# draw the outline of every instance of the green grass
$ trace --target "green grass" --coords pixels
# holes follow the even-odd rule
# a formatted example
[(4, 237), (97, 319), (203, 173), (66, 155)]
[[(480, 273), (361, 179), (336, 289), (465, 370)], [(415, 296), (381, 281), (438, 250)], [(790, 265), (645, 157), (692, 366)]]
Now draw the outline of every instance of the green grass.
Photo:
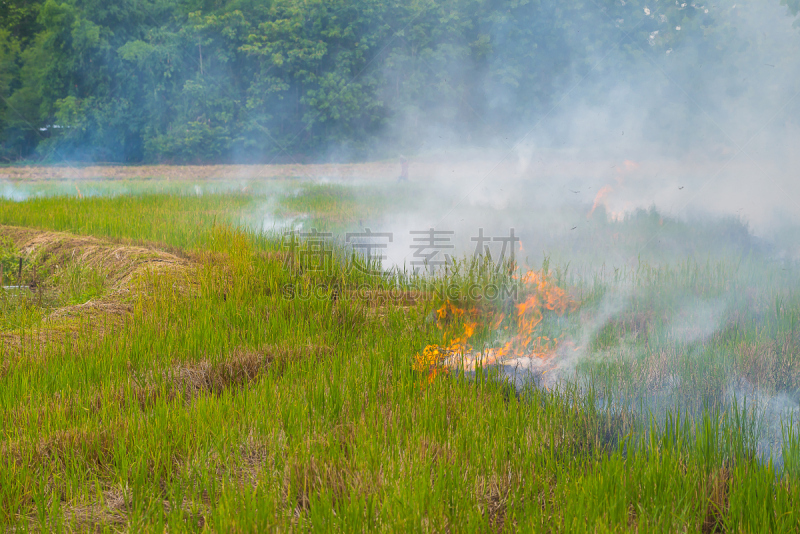
[[(30, 305), (40, 316), (21, 323), (3, 323), (3, 331), (29, 341), (34, 350), (18, 351), (5, 343), (0, 364), (0, 523), (5, 529), (176, 531), (338, 530), (343, 531), (527, 531), (794, 532), (800, 527), (797, 429), (784, 426), (782, 467), (762, 459), (758, 411), (724, 397), (727, 377), (748, 378), (764, 395), (797, 389), (797, 322), (800, 300), (791, 274), (756, 261), (650, 266), (586, 278), (552, 266), (554, 280), (580, 298), (582, 308), (543, 327), (586, 341), (587, 356), (555, 388), (514, 387), (491, 370), (470, 377), (454, 374), (431, 382), (412, 370), (413, 357), (427, 344), (440, 342), (441, 332), (429, 318), (442, 299), (421, 299), (412, 307), (347, 298), (361, 283), (378, 292), (398, 285), (441, 294), (442, 287), (509, 282), (508, 272), (493, 273), (467, 261), (444, 278), (422, 279), (401, 275), (367, 277), (347, 270), (347, 253), (337, 252), (325, 273), (286, 260), (295, 251), (261, 232), (230, 227), (253, 201), (241, 193), (192, 196), (146, 194), (111, 198), (38, 198), (20, 203), (0, 201), (0, 223), (93, 235), (122, 242), (155, 243), (190, 257), (198, 266), (188, 283), (183, 272), (141, 277), (132, 288), (133, 314), (120, 324), (101, 314), (79, 317), (63, 343), (47, 344), (48, 324), (40, 320), (53, 307)], [(93, 276), (75, 264), (47, 282), (78, 302), (97, 289)], [(678, 319), (693, 329), (707, 307), (714, 321), (709, 334), (677, 343), (669, 336)], [(307, 205), (297, 196), (293, 207), (324, 219), (337, 204), (324, 188), (313, 192)], [(654, 405), (654, 380), (675, 376), (672, 397)], [(327, 288), (310, 299), (296, 297), (307, 287)], [(622, 303), (608, 321), (595, 320), (617, 301)], [(10, 301), (2, 317), (23, 303)], [(480, 306), (466, 298), (459, 306)]]
[(384, 214), (414, 207), (414, 201), (421, 199), (422, 191), (420, 187), (389, 186), (381, 188), (364, 186), (358, 187), (333, 184), (306, 185), (296, 192), (282, 197), (276, 211), (276, 215), (288, 218), (304, 215), (309, 218), (304, 222), (308, 228), (314, 227), (321, 231), (336, 231), (341, 232), (355, 228), (363, 229), (365, 222), (374, 221)]
[(224, 195), (220, 194), (196, 195), (167, 195), (145, 194), (140, 196), (96, 197), (82, 199), (73, 197), (41, 197), (22, 202), (1, 202), (0, 207), (0, 224), (15, 225), (139, 242), (158, 243), (168, 247), (175, 247), (189, 250), (201, 247), (207, 243), (210, 229), (218, 222), (222, 224), (230, 222), (234, 215), (250, 206), (252, 200), (245, 194)]

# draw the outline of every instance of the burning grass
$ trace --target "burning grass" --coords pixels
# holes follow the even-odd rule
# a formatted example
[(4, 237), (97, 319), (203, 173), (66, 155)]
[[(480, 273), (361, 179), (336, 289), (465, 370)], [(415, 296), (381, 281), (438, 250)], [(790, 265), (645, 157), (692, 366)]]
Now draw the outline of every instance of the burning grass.
[[(766, 444), (756, 416), (776, 413), (779, 394), (791, 406), (791, 388), (797, 388), (798, 293), (789, 273), (742, 261), (732, 267), (692, 264), (612, 272), (587, 281), (554, 268), (488, 270), (467, 263), (430, 278), (359, 276), (337, 254), (328, 272), (296, 268), (276, 243), (261, 235), (170, 212), (198, 208), (198, 199), (88, 199), (79, 218), (35, 216), (38, 225), (99, 235), (83, 237), (22, 228), (4, 229), (9, 246), (37, 259), (43, 289), (76, 288), (53, 296), (40, 324), (58, 325), (72, 334), (46, 341), (24, 330), (35, 358), (18, 358), (15, 351), (0, 347), (0, 524), (8, 530), (250, 530), (687, 531), (797, 531), (799, 440), (790, 426), (782, 442)], [(502, 369), (519, 359), (545, 363), (550, 390), (512, 380)], [(502, 285), (517, 289), (504, 299), (447, 298), (446, 287)], [(0, 205), (4, 220), (30, 221), (29, 205)], [(139, 238), (170, 245), (177, 254), (124, 240)], [(95, 290), (93, 272), (103, 275), (91, 303), (68, 300)], [(740, 392), (767, 401), (758, 410), (741, 402)], [(471, 360), (486, 370), (465, 378)], [(771, 465), (761, 452), (780, 451)], [(150, 222), (138, 219), (154, 206)]]
[[(554, 356), (559, 346), (560, 337), (544, 335), (541, 326), (547, 314), (560, 318), (570, 311), (575, 312), (580, 304), (562, 288), (556, 285), (551, 273), (543, 271), (529, 271), (521, 275), (519, 301), (513, 305), (514, 312), (507, 318), (505, 312), (491, 305), (487, 306), (479, 302), (467, 308), (462, 308), (449, 301), (444, 302), (436, 311), (437, 326), (442, 332), (444, 343), (427, 345), (414, 361), (414, 370), (427, 374), (429, 380), (453, 370), (465, 370), (474, 371), (478, 367), (501, 365), (509, 360), (534, 359), (546, 361)], [(471, 343), (479, 328), (488, 331), (490, 340), (497, 331), (502, 345), (477, 348)]]

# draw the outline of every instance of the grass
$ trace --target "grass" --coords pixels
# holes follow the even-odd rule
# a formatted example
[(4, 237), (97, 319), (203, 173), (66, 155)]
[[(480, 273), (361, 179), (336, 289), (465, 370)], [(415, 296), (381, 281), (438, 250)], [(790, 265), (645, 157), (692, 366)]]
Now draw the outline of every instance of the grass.
[(399, 209), (412, 207), (420, 195), (421, 191), (408, 187), (392, 186), (382, 189), (371, 187), (349, 187), (333, 184), (313, 184), (302, 187), (293, 194), (284, 196), (280, 201), (276, 214), (281, 217), (287, 218), (305, 216), (305, 227), (316, 228), (321, 231), (336, 231), (341, 232), (355, 228), (364, 228), (364, 221), (374, 221), (382, 215)]
[[(428, 279), (402, 273), (373, 277), (349, 270), (345, 251), (332, 255), (325, 271), (304, 268), (293, 249), (271, 236), (230, 225), (253, 204), (249, 196), (235, 193), (198, 196), (149, 194), (108, 198), (35, 198), (20, 203), (0, 201), (0, 223), (95, 236), (107, 247), (145, 245), (173, 252), (190, 266), (184, 269), (141, 268), (120, 293), (100, 276), (113, 266), (93, 271), (69, 253), (41, 281), (59, 296), (47, 305), (9, 297), (3, 309), (2, 333), (23, 339), (24, 352), (3, 345), (0, 367), (0, 522), (8, 530), (251, 531), (255, 530), (536, 531), (794, 532), (799, 528), (798, 434), (790, 419), (777, 424), (781, 464), (764, 457), (764, 424), (780, 421), (730, 390), (769, 399), (797, 390), (797, 325), (800, 302), (792, 273), (751, 260), (655, 266), (642, 263), (633, 270), (603, 271), (591, 277), (546, 265), (555, 282), (582, 303), (579, 309), (541, 323), (543, 331), (584, 342), (577, 365), (557, 369), (562, 379), (546, 387), (515, 387), (492, 368), (469, 375), (451, 373), (432, 381), (413, 370), (414, 356), (443, 335), (431, 315), (443, 302), (446, 287), (514, 283), (508, 270), (492, 271), (470, 262)], [(285, 202), (335, 225), (353, 216), (336, 217), (337, 193), (323, 188)], [(55, 323), (47, 317), (84, 300), (120, 299), (131, 305), (123, 321), (101, 308)], [(420, 297), (400, 301), (353, 298), (365, 284), (371, 296), (399, 287)], [(454, 303), (466, 309), (489, 305), (460, 290)], [(20, 232), (3, 229), (10, 257), (19, 253)], [(55, 328), (70, 328), (58, 343), (40, 343)], [(475, 343), (491, 339), (491, 329), (482, 330)], [(85, 251), (86, 242), (77, 240), (69, 246)]]

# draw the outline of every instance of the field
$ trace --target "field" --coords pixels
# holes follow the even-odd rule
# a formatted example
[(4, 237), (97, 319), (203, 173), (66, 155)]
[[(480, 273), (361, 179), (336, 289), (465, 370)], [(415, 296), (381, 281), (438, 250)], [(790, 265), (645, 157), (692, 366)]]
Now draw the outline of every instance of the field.
[[(689, 222), (644, 209), (615, 218), (602, 207), (588, 219), (591, 198), (555, 208), (549, 199), (532, 214), (530, 197), (458, 207), (440, 185), (394, 184), (391, 166), (377, 166), (375, 185), (359, 178), (363, 169), (328, 183), (313, 183), (298, 169), (270, 169), (258, 178), (239, 179), (234, 170), (177, 178), (124, 168), (74, 180), (44, 167), (35, 177), (11, 166), (1, 170), (13, 192), (0, 201), (0, 261), (5, 289), (0, 295), (0, 523), (5, 531), (251, 531), (590, 532), (796, 532), (800, 527), (800, 290), (792, 230), (769, 244), (752, 236), (740, 221), (714, 218)], [(412, 271), (404, 262), (399, 229), (429, 227), (419, 218), (421, 198), (446, 206), (446, 213), (469, 224), (485, 215), (496, 236), (511, 213), (530, 221), (517, 226), (542, 230), (523, 240), (525, 255), (495, 263), (456, 242), (457, 259), (445, 268)], [(307, 233), (288, 238), (284, 229), (329, 231), (339, 236), (367, 225), (392, 227), (394, 235), (387, 265), (369, 263), (334, 236), (329, 253), (314, 256)]]

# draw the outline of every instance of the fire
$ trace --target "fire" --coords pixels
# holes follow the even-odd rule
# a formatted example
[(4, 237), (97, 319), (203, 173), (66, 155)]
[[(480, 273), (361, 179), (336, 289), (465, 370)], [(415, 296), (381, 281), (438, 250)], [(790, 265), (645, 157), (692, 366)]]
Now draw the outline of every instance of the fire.
[(445, 342), (429, 345), (415, 358), (413, 370), (427, 374), (429, 382), (453, 368), (468, 369), (495, 364), (505, 360), (524, 357), (545, 359), (553, 355), (560, 340), (540, 334), (539, 327), (548, 312), (560, 316), (577, 309), (578, 303), (563, 289), (554, 284), (546, 273), (530, 271), (520, 279), (525, 300), (515, 305), (515, 313), (510, 324), (504, 327), (503, 331), (512, 330), (513, 336), (500, 347), (489, 348), (482, 351), (475, 351), (470, 342), (480, 324), (489, 325), (492, 331), (497, 331), (507, 319), (505, 314), (492, 310), (488, 311), (475, 308), (468, 311), (446, 301), (436, 312), (438, 327), (445, 332)]
[[(625, 215), (624, 210), (612, 210), (608, 203), (608, 196), (616, 190), (611, 185), (605, 185), (600, 189), (596, 195), (591, 209), (587, 215), (587, 218), (591, 218), (597, 207), (602, 204), (611, 216), (612, 220), (619, 221), (623, 220)], [(614, 176), (618, 188), (623, 188), (628, 177), (631, 176), (635, 177), (640, 168), (639, 163), (631, 160), (625, 160), (620, 167), (615, 165), (616, 172)]]
[(637, 170), (641, 167), (640, 166), (637, 162), (630, 160), (626, 160), (623, 162), (624, 168), (625, 166), (626, 171), (633, 171)]
[(590, 218), (600, 203), (605, 204), (605, 200), (608, 195), (613, 192), (613, 188), (608, 185), (604, 185), (598, 192), (594, 200), (593, 206), (590, 211), (587, 215), (587, 218)]

